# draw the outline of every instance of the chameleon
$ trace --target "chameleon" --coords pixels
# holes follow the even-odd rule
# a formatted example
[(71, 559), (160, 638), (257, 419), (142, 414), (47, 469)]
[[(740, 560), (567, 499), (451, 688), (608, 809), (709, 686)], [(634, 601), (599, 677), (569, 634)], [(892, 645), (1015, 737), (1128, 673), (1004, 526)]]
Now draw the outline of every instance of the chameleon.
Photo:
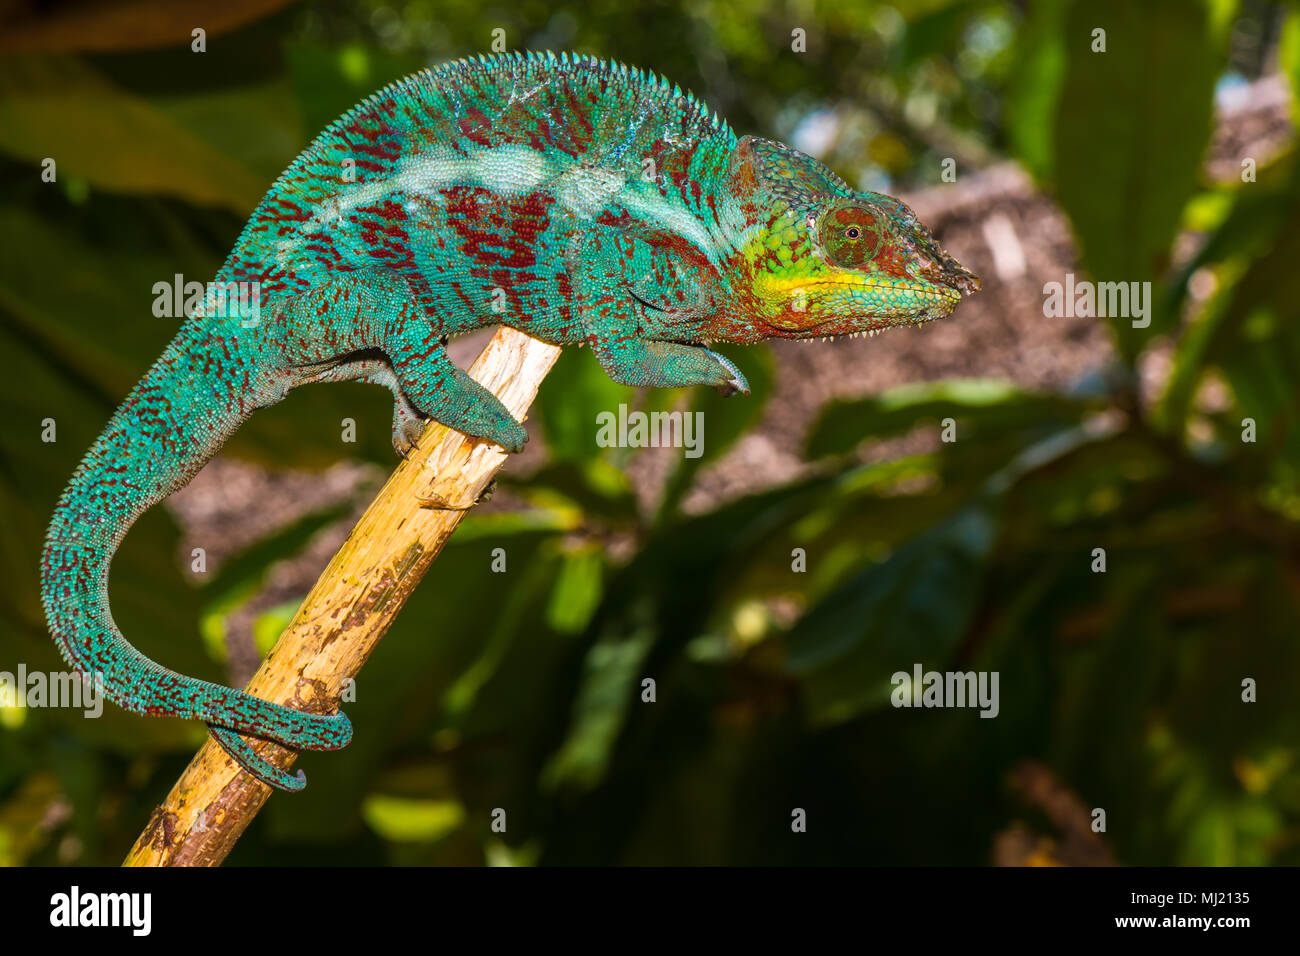
[(113, 622), (106, 589), (112, 556), (136, 518), (190, 480), (250, 415), (309, 383), (357, 381), (384, 386), (393, 394), (392, 442), (406, 456), (430, 420), (517, 453), (528, 436), (499, 400), (447, 358), (448, 337), (498, 323), (556, 345), (587, 346), (613, 381), (636, 386), (711, 386), (726, 395), (750, 390), (739, 369), (710, 345), (869, 334), (949, 316), (980, 280), (945, 252), (905, 204), (881, 193), (856, 192), (821, 162), (781, 143), (751, 135), (739, 137), (698, 99), (655, 73), (581, 54), (528, 52), (473, 56), (425, 70), (385, 86), (330, 125), (288, 166), (257, 205), (209, 289), (256, 288), (257, 296), (206, 296), (189, 310), (172, 341), (127, 396), (77, 467), (56, 506), (41, 558), (41, 592), (49, 630), (67, 662), (130, 713), (201, 720), (237, 765), (272, 788), (300, 791), (306, 780), (263, 759), (250, 740), (270, 741), (295, 750), (334, 750), (349, 744), (353, 729), (346, 714), (309, 712), (174, 672), (136, 651)]

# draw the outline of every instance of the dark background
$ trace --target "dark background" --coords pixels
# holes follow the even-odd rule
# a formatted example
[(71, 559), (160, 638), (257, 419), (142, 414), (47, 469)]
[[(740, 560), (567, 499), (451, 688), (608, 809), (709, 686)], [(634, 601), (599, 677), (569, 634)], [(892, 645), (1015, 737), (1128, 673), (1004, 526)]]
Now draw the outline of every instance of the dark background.
[[(726, 401), (707, 391), (637, 394), (609, 382), (586, 352), (568, 351), (544, 385), (529, 424), (534, 438), (491, 502), (469, 516), (358, 679), (350, 748), (301, 758), (309, 789), (272, 798), (230, 857), (233, 863), (1300, 864), (1298, 654), (1300, 183), (1293, 122), (1300, 69), (1300, 16), (1290, 4), (1146, 0), (852, 3), (540, 2), (124, 2), (3, 5), (0, 27), (0, 670), (63, 670), (38, 608), (39, 543), (59, 490), (116, 405), (174, 334), (175, 321), (152, 316), (154, 282), (211, 278), (263, 190), (322, 126), (387, 81), (444, 59), (488, 51), (498, 28), (508, 49), (576, 49), (650, 68), (691, 89), (735, 126), (814, 152), (855, 186), (902, 195), (986, 286), (947, 322), (862, 341), (729, 349), (755, 394)], [(189, 488), (138, 522), (112, 568), (113, 614), (132, 643), (178, 671), (236, 684), (246, 680), (392, 463), (387, 392), (358, 385), (315, 386), (256, 416)], [(0, 703), (0, 864), (118, 863), (205, 734), (198, 723), (138, 718), (107, 705), (102, 719)], [(595, 447), (596, 415), (624, 403), (705, 411), (705, 456)], [(1000, 673), (1000, 715), (889, 707), (889, 675), (913, 667)], [(1066, 277), (1154, 282), (1152, 324), (1045, 316), (1043, 286)], [(357, 419), (358, 443), (339, 441), (344, 417)], [(193, 27), (207, 29), (207, 52), (190, 51)], [(507, 811), (507, 833), (490, 831), (493, 808)], [(793, 809), (807, 811), (807, 833), (790, 832)], [(57, 182), (40, 181), (44, 158), (57, 160)], [(191, 549), (202, 547), (208, 570), (190, 572)], [(489, 570), (496, 547), (509, 556), (505, 574)], [(482, 339), (452, 343), (464, 363)], [(640, 700), (645, 677), (658, 682), (655, 703)], [(805, 549), (808, 570), (792, 572), (792, 549)]]

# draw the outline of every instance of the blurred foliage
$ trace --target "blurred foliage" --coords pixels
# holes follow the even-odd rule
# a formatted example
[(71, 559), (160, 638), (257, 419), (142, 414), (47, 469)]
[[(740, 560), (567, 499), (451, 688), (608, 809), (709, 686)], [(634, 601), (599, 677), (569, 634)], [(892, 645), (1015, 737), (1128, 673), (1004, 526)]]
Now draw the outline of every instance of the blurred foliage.
[[(1112, 322), (1121, 363), (1069, 394), (1037, 394), (994, 380), (918, 383), (825, 409), (806, 442), (811, 477), (696, 514), (679, 507), (701, 472), (760, 417), (774, 377), (766, 348), (734, 352), (755, 394), (729, 403), (702, 391), (637, 395), (610, 382), (584, 352), (566, 351), (534, 409), (551, 454), (537, 474), (507, 484), (521, 511), (469, 516), (358, 680), (350, 748), (302, 757), (310, 788), (271, 800), (235, 850), (236, 863), (987, 863), (996, 834), (1028, 812), (1007, 781), (1022, 760), (1047, 766), (1086, 806), (1106, 808), (1113, 855), (1123, 863), (1300, 864), (1300, 643), (1299, 429), (1300, 172), (1291, 147), (1248, 183), (1207, 182), (1202, 169), (1217, 86), (1259, 76), (1276, 46), (1279, 70), (1300, 81), (1300, 16), (1263, 2), (901, 0), (895, 3), (491, 3), (439, 0), (208, 4), (208, 52), (195, 59), (185, 26), (156, 31), (151, 49), (127, 26), (139, 6), (124, 0), (89, 22), (83, 5), (57, 5), (0, 43), (0, 234), (0, 337), (6, 362), (0, 398), (0, 668), (62, 669), (39, 612), (35, 572), (44, 523), (63, 484), (115, 405), (172, 334), (149, 310), (155, 281), (213, 274), (261, 191), (317, 129), (378, 86), (426, 63), (485, 50), (501, 28), (510, 47), (579, 49), (653, 68), (692, 88), (739, 129), (792, 140), (866, 188), (937, 184), (943, 156), (963, 170), (1016, 158), (1060, 204), (1076, 234), (1084, 274), (1158, 284), (1152, 328)], [(179, 722), (0, 706), (0, 863), (117, 862), (203, 736), (203, 727)], [(236, 555), (200, 587), (177, 568), (178, 528), (156, 508), (130, 534), (112, 570), (113, 613), (136, 646), (184, 672), (223, 680), (225, 619), (338, 512), (319, 512)], [(251, 420), (227, 451), (270, 464), (318, 467), (338, 458), (337, 420), (363, 423), (352, 454), (389, 465), (387, 393), (352, 385), (305, 390)], [(706, 410), (711, 434), (703, 459), (681, 461), (652, 509), (640, 504), (626, 473), (635, 451), (596, 448), (592, 421), (621, 402)], [(999, 671), (1001, 714), (889, 707), (891, 673), (925, 669)], [(950, 417), (961, 440), (870, 464), (863, 455), (885, 439), (935, 430)], [(1155, 396), (1137, 390), (1139, 362), (1157, 342), (1172, 343), (1172, 370)], [(257, 618), (258, 640), (274, 637), (292, 601)], [(1191, 258), (1173, 255), (1180, 229), (1199, 239)], [(40, 160), (57, 157), (58, 184), (39, 181)], [(1240, 702), (1244, 677), (1259, 680), (1259, 702)], [(794, 807), (808, 811), (808, 833), (790, 832)], [(57, 421), (58, 442), (38, 440), (44, 418)], [(496, 547), (509, 554), (506, 574), (489, 571)], [(807, 54), (791, 53), (793, 29), (807, 31)], [(507, 811), (506, 834), (490, 830), (493, 808)], [(1107, 30), (1107, 53), (1091, 52), (1095, 28)], [(1106, 549), (1107, 573), (1092, 572), (1094, 548)], [(1242, 441), (1243, 418), (1255, 420), (1257, 441)]]

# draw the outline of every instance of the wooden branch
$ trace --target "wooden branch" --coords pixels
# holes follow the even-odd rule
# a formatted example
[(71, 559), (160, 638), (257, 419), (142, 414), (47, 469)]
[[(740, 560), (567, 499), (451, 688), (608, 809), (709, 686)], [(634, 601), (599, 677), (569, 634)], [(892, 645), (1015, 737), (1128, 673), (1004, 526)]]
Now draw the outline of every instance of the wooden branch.
[[(508, 458), (499, 446), (435, 425), (427, 428), (416, 450), (397, 468), (320, 577), (264, 663), (246, 686), (250, 694), (315, 713), (335, 713), (345, 680), (355, 676), (461, 520)], [(219, 866), (272, 791), (270, 787), (244, 773), (210, 737), (152, 816), (123, 864), (129, 866)], [(496, 394), (515, 417), (522, 419), (560, 351), (509, 328), (501, 328), (471, 367), (470, 375)], [(260, 754), (278, 767), (290, 766), (297, 754), (271, 743), (256, 742)], [(452, 511), (422, 505), (420, 499), (439, 501)]]

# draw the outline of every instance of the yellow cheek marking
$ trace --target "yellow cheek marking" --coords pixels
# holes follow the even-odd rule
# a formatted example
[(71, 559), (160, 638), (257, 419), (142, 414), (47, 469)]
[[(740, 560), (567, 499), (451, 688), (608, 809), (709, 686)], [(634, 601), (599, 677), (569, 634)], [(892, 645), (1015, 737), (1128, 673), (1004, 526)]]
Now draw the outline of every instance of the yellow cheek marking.
[(860, 280), (833, 278), (819, 278), (808, 276), (783, 277), (766, 274), (758, 277), (755, 283), (757, 294), (769, 298), (782, 298), (798, 290), (809, 293), (815, 290), (840, 289), (852, 292), (870, 292), (885, 294), (907, 292), (925, 295), (937, 300), (960, 298), (960, 292), (939, 287), (928, 287), (917, 284), (873, 277)]
[(815, 285), (817, 281), (807, 277), (783, 277), (768, 275), (761, 275), (756, 282), (757, 290), (759, 294), (769, 298), (778, 298), (798, 290), (808, 291), (809, 287)]

